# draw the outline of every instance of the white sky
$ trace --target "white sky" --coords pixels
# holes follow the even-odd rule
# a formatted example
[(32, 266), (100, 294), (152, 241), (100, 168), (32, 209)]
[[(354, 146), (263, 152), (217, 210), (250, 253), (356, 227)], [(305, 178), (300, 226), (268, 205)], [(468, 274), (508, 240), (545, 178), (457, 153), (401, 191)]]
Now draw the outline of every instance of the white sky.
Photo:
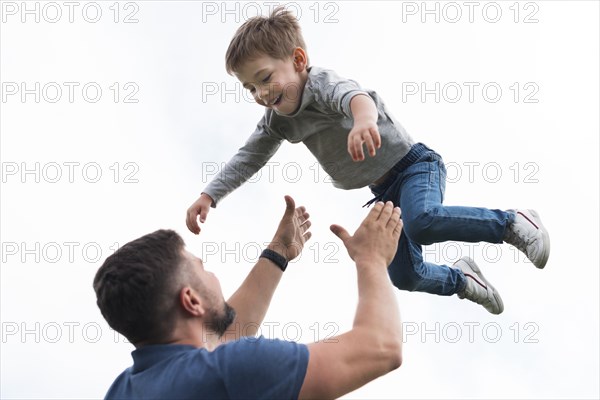
[[(159, 228), (173, 228), (220, 278), (226, 297), (241, 283), (263, 245), (270, 240), (284, 208), (283, 194), (290, 194), (311, 211), (313, 237), (299, 260), (288, 269), (265, 320), (264, 335), (308, 342), (350, 329), (357, 299), (354, 267), (328, 226), (338, 222), (353, 231), (367, 211), (359, 206), (371, 198), (368, 189), (345, 192), (334, 188), (303, 145), (284, 144), (261, 175), (232, 194), (211, 212), (200, 238), (185, 229), (184, 214), (219, 166), (230, 158), (253, 130), (262, 112), (224, 70), (224, 54), (230, 38), (244, 18), (269, 11), (269, 2), (239, 3), (173, 1), (28, 3), (3, 1), (0, 45), (2, 190), (1, 195), (1, 398), (100, 398), (118, 373), (131, 364), (131, 345), (114, 336), (97, 309), (91, 284), (95, 271), (116, 246)], [(472, 255), (504, 298), (505, 312), (496, 317), (469, 301), (397, 291), (405, 329), (404, 366), (345, 398), (599, 398), (598, 215), (599, 5), (594, 1), (480, 2), (353, 2), (292, 3), (290, 7), (299, 15), (312, 64), (329, 68), (379, 92), (392, 112), (417, 141), (423, 141), (441, 153), (448, 166), (446, 204), (538, 209), (551, 235), (553, 248), (546, 270), (537, 270), (507, 245), (443, 243), (426, 249), (427, 260), (451, 263), (463, 254)]]

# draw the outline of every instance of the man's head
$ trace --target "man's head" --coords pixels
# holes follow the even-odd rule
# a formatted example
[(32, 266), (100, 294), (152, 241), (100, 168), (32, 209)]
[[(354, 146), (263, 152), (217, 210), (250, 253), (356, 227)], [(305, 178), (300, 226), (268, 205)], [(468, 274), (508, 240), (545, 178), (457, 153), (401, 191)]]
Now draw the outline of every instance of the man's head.
[(136, 345), (156, 343), (164, 343), (174, 340), (175, 329), (193, 320), (202, 323), (220, 336), (233, 320), (235, 313), (224, 300), (218, 280), (212, 273), (205, 271), (201, 260), (185, 250), (182, 238), (173, 230), (160, 230), (141, 237), (128, 243), (107, 258), (96, 274), (93, 285), (97, 298), (97, 304), (102, 314), (112, 328), (122, 334), (132, 343)]
[(276, 7), (269, 17), (255, 17), (248, 20), (238, 29), (231, 42), (226, 54), (226, 68), (228, 73), (235, 75), (252, 94), (256, 102), (281, 114), (292, 114), (300, 104), (302, 92), (307, 78), (307, 68), (309, 64), (305, 43), (297, 19), (282, 7)]

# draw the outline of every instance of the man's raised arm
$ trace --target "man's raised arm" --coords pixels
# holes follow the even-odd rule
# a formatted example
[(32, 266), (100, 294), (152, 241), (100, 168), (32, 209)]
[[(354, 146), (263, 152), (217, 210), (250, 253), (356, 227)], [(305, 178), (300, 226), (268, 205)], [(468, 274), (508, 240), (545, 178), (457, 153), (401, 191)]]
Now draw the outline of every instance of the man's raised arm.
[(298, 398), (336, 398), (352, 391), (400, 366), (402, 345), (400, 315), (393, 288), (386, 269), (395, 255), (402, 227), (399, 208), (394, 208), (391, 202), (386, 203), (378, 202), (370, 212), (352, 237), (342, 226), (332, 225), (331, 229), (343, 242), (351, 258), (356, 262), (359, 300), (352, 329), (348, 332), (332, 338), (327, 343), (323, 342), (309, 344), (309, 360), (307, 372)]
[[(267, 258), (261, 257), (239, 288), (227, 302), (236, 310), (236, 317), (230, 328), (222, 337), (222, 342), (239, 339), (239, 332), (246, 336), (254, 336), (263, 320), (275, 290), (281, 279), (283, 272), (275, 262)], [(286, 209), (271, 243), (266, 248), (282, 256), (287, 261), (291, 261), (299, 255), (303, 248), (305, 242), (311, 238), (309, 215), (304, 206), (296, 208), (293, 198), (285, 195)]]

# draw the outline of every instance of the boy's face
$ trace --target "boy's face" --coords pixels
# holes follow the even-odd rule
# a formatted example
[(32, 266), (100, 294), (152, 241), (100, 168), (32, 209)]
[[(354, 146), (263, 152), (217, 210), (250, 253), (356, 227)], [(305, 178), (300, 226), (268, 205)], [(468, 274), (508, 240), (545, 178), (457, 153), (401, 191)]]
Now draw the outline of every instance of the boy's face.
[(300, 104), (303, 90), (308, 74), (306, 67), (306, 55), (302, 49), (297, 48), (292, 56), (284, 60), (280, 60), (264, 55), (258, 57), (243, 64), (235, 74), (245, 88), (249, 90), (257, 103), (274, 110), (277, 114), (292, 114), (297, 110)]

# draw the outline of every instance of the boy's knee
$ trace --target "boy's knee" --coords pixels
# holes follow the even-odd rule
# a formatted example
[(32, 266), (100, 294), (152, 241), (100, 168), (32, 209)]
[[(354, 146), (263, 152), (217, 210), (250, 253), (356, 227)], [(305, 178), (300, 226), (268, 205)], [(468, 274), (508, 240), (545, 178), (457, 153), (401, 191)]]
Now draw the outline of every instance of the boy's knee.
[(407, 265), (403, 266), (397, 266), (391, 265), (388, 269), (390, 279), (395, 287), (401, 290), (412, 291), (416, 290), (421, 280), (421, 276), (417, 273), (418, 266)]
[(433, 243), (432, 238), (434, 223), (434, 216), (432, 211), (427, 211), (415, 216), (409, 220), (404, 221), (403, 229), (407, 236), (413, 241), (421, 245), (427, 245)]

